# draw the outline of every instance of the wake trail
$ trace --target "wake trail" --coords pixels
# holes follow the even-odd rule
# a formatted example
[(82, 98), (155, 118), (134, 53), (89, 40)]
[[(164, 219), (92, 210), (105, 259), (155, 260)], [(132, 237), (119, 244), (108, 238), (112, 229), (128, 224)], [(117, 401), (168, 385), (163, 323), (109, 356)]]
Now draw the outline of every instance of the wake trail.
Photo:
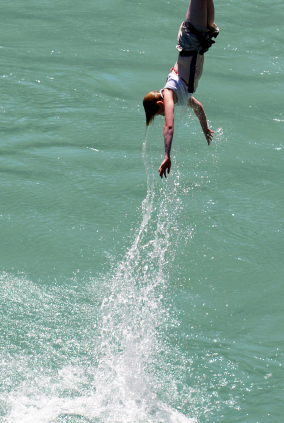
[[(103, 402), (108, 401), (113, 405), (105, 410), (104, 421), (171, 422), (194, 422), (158, 400), (155, 386), (158, 382), (155, 375), (155, 365), (158, 356), (163, 349), (163, 342), (160, 335), (161, 328), (171, 319), (164, 298), (167, 290), (169, 277), (168, 272), (171, 265), (167, 257), (170, 248), (171, 262), (174, 257), (175, 246), (178, 241), (178, 213), (181, 203), (178, 197), (179, 187), (179, 173), (173, 182), (159, 188), (155, 186), (155, 178), (153, 172), (153, 168), (147, 159), (147, 151), (148, 131), (143, 144), (142, 154), (147, 178), (147, 194), (142, 203), (142, 217), (140, 225), (136, 232), (132, 243), (124, 258), (117, 266), (112, 275), (105, 283), (109, 285), (109, 295), (104, 298), (101, 308), (101, 323), (100, 328), (101, 338), (100, 358), (96, 376), (98, 382), (97, 393), (101, 398)], [(114, 409), (121, 409), (118, 414), (114, 414)]]

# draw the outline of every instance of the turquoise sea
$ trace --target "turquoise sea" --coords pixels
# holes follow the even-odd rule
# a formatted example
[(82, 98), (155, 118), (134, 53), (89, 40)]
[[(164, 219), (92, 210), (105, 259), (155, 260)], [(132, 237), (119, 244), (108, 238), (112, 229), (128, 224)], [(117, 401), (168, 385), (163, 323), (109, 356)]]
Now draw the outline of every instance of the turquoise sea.
[(16, 0), (1, 4), (0, 51), (1, 68), (0, 129), (0, 282), (1, 325), (0, 338), (0, 423), (282, 423), (284, 398), (284, 259), (284, 186), (283, 35), (284, 3), (279, 0), (253, 0), (241, 3), (235, 0), (215, 0), (215, 14), (220, 33), (216, 43), (205, 56), (204, 72), (195, 96), (204, 106), (210, 125), (215, 132), (212, 144), (208, 147), (195, 115), (189, 110), (177, 110), (172, 155), (172, 170), (167, 179), (160, 180), (158, 169), (163, 157), (163, 119), (160, 115), (146, 133), (142, 100), (147, 91), (163, 88), (168, 72), (177, 58), (176, 39), (179, 26), (186, 13), (188, 1), (72, 0)]

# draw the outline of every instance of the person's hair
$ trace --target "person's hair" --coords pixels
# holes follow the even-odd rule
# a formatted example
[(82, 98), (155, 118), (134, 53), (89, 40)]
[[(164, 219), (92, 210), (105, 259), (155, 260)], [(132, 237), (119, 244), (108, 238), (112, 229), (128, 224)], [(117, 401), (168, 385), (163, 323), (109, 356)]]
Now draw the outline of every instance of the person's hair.
[(143, 104), (146, 116), (146, 125), (148, 126), (152, 120), (153, 120), (155, 115), (159, 109), (159, 105), (157, 105), (157, 101), (158, 101), (162, 100), (162, 96), (160, 92), (158, 91), (151, 91), (145, 96), (143, 100)]

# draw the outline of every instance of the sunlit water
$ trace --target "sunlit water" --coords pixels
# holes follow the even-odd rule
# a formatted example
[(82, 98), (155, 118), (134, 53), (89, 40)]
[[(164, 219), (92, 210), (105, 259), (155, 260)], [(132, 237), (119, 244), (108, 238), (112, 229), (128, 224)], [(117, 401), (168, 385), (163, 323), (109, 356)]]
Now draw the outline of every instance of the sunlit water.
[(281, 1), (240, 3), (233, 1), (216, 1), (216, 20), (221, 30), (216, 45), (206, 54), (204, 72), (195, 97), (204, 105), (211, 127), (215, 131), (213, 143), (208, 147), (194, 113), (177, 109), (172, 156), (172, 171), (166, 180), (161, 181), (158, 172), (163, 154), (163, 121), (158, 116), (146, 134), (142, 99), (147, 91), (162, 88), (167, 74), (177, 57), (175, 44), (178, 28), (185, 15), (188, 2), (77, 1), (28, 1), (3, 4), (0, 45), (1, 63), (0, 219), (1, 227), (1, 342), (0, 421), (4, 423), (94, 423), (283, 422), (283, 391), (283, 206), (283, 29), (284, 7)]

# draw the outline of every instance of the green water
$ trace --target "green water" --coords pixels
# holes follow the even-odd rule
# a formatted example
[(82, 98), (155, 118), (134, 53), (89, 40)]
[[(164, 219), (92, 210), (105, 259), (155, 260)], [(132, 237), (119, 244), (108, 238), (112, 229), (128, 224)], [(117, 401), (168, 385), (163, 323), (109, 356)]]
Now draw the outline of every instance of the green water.
[(1, 78), (0, 204), (1, 356), (0, 421), (4, 423), (146, 423), (223, 422), (262, 423), (283, 421), (283, 326), (284, 322), (283, 303), (283, 197), (283, 29), (284, 7), (281, 1), (253, 1), (247, 4), (221, 0), (215, 2), (215, 14), (220, 33), (215, 46), (206, 54), (204, 72), (195, 96), (203, 104), (215, 135), (209, 148), (195, 116), (187, 111), (177, 110), (172, 155), (172, 170), (167, 180), (161, 181), (158, 170), (163, 154), (163, 120), (158, 116), (146, 135), (142, 99), (149, 90), (162, 88), (167, 75), (177, 56), (175, 47), (178, 28), (186, 13), (188, 2), (128, 1), (28, 1), (3, 4), (0, 34)]

